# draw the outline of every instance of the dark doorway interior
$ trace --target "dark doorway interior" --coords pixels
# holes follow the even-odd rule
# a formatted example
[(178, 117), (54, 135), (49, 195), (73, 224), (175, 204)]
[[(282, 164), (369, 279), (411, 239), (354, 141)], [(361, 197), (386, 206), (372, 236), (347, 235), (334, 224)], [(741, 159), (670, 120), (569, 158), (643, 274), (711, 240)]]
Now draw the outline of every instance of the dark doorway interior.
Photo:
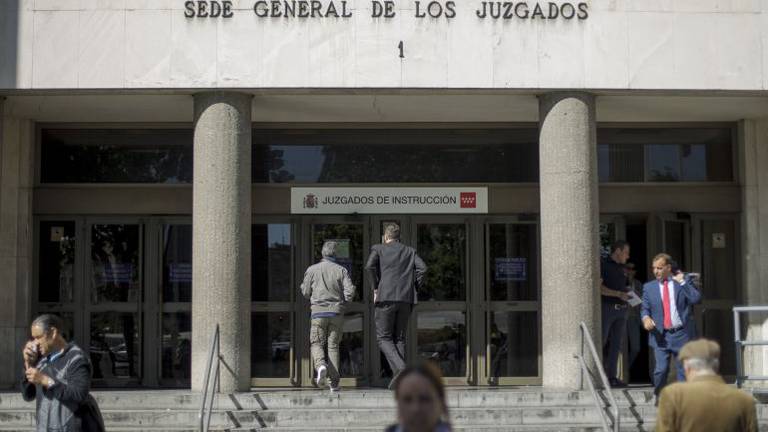
[[(630, 262), (634, 263), (637, 270), (636, 278), (643, 284), (651, 278), (650, 267), (647, 261), (648, 254), (647, 245), (647, 229), (645, 220), (627, 220), (626, 231), (626, 239), (631, 246), (631, 253)], [(631, 328), (632, 325), (639, 326), (639, 321), (628, 320), (628, 332), (634, 331), (639, 333), (639, 352), (629, 367), (629, 382), (633, 384), (646, 384), (650, 383), (650, 375), (649, 371), (650, 365), (648, 341), (648, 336), (646, 331), (642, 328), (636, 329)]]

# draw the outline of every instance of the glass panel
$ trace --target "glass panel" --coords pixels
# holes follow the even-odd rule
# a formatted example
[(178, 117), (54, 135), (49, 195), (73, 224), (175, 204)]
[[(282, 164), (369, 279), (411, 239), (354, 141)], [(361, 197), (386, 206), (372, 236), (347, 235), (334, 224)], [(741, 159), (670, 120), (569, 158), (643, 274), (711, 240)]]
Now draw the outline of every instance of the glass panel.
[(525, 377), (538, 376), (539, 332), (537, 313), (533, 311), (525, 312), (490, 312), (490, 333), (488, 337), (490, 353), (490, 362), (489, 369), (491, 377)]
[(423, 287), (419, 291), (419, 301), (462, 301), (466, 299), (466, 226), (462, 224), (417, 224), (417, 250), (419, 255), (425, 262), (428, 268)]
[(681, 146), (682, 168), (682, 181), (707, 181), (706, 145), (684, 145)]
[(192, 298), (192, 225), (163, 225), (163, 277), (162, 281), (163, 287), (163, 302), (191, 302)]
[(291, 224), (258, 224), (252, 226), (252, 301), (291, 301), (293, 262)]
[(435, 312), (418, 312), (418, 330), (417, 341), (419, 359), (430, 359), (438, 363), (445, 377), (459, 377), (466, 376), (466, 313), (459, 311), (439, 311)]
[(265, 378), (290, 377), (290, 352), (292, 341), (290, 312), (259, 312), (251, 314), (251, 325), (254, 330), (251, 334), (251, 373), (253, 377)]
[(598, 170), (600, 182), (643, 182), (643, 172), (644, 158), (642, 145), (626, 144), (615, 144), (613, 145), (601, 144), (598, 147)]
[(598, 172), (598, 178), (599, 182), (606, 182), (610, 181), (611, 177), (611, 165), (610, 167), (611, 146), (603, 144), (598, 144), (597, 148)]
[(186, 380), (190, 378), (191, 364), (191, 312), (179, 312), (177, 313), (164, 313), (162, 316), (162, 378), (179, 379)]
[(598, 148), (598, 169), (600, 182), (625, 182), (656, 181), (660, 182), (677, 181), (733, 181), (733, 129), (728, 127), (718, 128), (599, 128), (597, 132)]
[(647, 181), (656, 182), (670, 182), (679, 181), (681, 177), (680, 168), (680, 148), (673, 145), (654, 144), (646, 146), (647, 156), (647, 160), (646, 175)]
[(665, 246), (665, 252), (670, 255), (675, 262), (685, 271), (690, 270), (686, 268), (687, 263), (686, 248), (685, 240), (686, 238), (685, 232), (688, 226), (688, 224), (684, 222), (674, 221), (664, 221)]
[(707, 220), (701, 222), (702, 256), (701, 283), (705, 300), (724, 300), (739, 301), (739, 258), (736, 247), (736, 229), (734, 220)]
[(532, 224), (489, 224), (489, 261), (490, 291), (491, 301), (534, 301), (538, 299), (538, 265), (537, 226)]
[(377, 182), (538, 182), (538, 131), (534, 128), (519, 129), (469, 130), (291, 130), (287, 131), (261, 130), (253, 131), (253, 182), (258, 183), (354, 183)]
[(106, 224), (104, 225), (92, 225), (91, 230), (91, 294), (93, 303), (112, 302), (138, 302), (141, 288), (140, 277), (140, 226), (133, 224)]
[[(734, 336), (734, 331), (733, 312), (730, 310), (716, 309), (707, 309), (703, 315), (704, 327), (702, 337), (712, 339), (718, 342), (721, 348), (720, 365), (720, 374), (727, 375), (735, 376), (736, 372), (736, 366)], [(745, 334), (742, 330), (742, 337)]]
[(363, 268), (365, 259), (363, 246), (364, 238), (364, 226), (361, 224), (317, 224), (313, 226), (313, 258), (314, 262), (318, 262), (322, 257), (321, 250), (325, 241), (332, 240), (338, 242), (336, 262), (344, 267), (349, 271), (352, 281), (356, 288), (354, 301), (362, 301), (363, 283)]
[(41, 133), (41, 182), (46, 183), (192, 183), (192, 129), (44, 129)]
[(734, 175), (733, 171), (734, 163), (734, 157), (732, 145), (733, 138), (730, 130), (721, 133), (717, 138), (712, 140), (706, 144), (706, 169), (708, 181), (730, 181), (734, 180)]
[(340, 373), (342, 377), (356, 377), (364, 375), (364, 325), (363, 314), (359, 313), (346, 313), (342, 339), (340, 343)]
[(612, 244), (616, 239), (616, 227), (615, 223), (609, 222), (611, 223), (599, 223), (599, 231), (600, 253), (601, 257), (605, 258), (609, 256), (611, 252), (610, 249)]
[(39, 289), (38, 294), (40, 302), (74, 302), (75, 254), (75, 221), (41, 221), (40, 225), (39, 238)]
[(140, 333), (138, 315), (133, 313), (105, 312), (91, 314), (90, 331), (90, 355), (93, 368), (93, 378), (98, 379), (116, 379), (137, 378), (140, 372), (140, 360), (139, 343)]

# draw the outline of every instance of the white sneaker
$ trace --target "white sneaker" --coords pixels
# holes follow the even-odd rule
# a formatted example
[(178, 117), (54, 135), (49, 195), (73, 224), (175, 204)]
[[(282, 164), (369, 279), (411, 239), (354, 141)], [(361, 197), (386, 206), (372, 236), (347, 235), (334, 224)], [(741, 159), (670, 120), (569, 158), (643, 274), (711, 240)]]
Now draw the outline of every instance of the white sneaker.
[(330, 391), (333, 395), (333, 393), (338, 393), (340, 390), (340, 386), (336, 385), (338, 386), (330, 386)]
[(316, 383), (319, 388), (321, 388), (325, 387), (326, 383), (327, 374), (327, 370), (326, 366), (320, 366), (317, 370)]

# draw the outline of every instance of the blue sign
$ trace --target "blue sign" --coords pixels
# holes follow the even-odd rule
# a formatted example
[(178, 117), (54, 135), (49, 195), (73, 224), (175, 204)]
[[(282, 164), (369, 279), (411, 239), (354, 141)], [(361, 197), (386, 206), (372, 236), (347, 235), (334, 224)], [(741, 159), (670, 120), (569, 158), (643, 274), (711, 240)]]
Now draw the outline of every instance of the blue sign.
[(496, 282), (502, 282), (527, 281), (527, 258), (521, 257), (516, 257), (514, 258), (495, 258), (495, 273), (494, 277)]

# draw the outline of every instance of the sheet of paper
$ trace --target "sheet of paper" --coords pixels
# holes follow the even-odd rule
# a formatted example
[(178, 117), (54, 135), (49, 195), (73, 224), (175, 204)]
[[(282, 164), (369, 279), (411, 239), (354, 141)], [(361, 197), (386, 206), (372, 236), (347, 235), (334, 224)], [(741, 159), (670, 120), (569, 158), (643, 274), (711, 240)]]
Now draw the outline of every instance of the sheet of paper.
[(638, 306), (638, 305), (642, 304), (642, 299), (633, 291), (632, 291), (628, 293), (630, 297), (627, 301), (628, 304), (632, 307)]

